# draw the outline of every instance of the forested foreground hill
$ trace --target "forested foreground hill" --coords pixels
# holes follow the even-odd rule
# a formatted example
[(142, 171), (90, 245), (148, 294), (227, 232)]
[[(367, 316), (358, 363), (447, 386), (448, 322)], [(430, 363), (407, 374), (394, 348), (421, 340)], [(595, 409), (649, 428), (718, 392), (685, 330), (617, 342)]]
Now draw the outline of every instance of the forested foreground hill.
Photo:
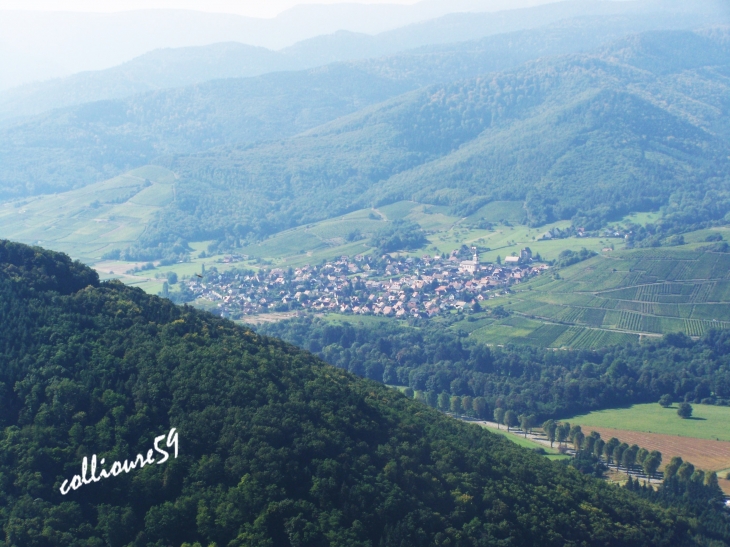
[[(705, 545), (707, 539), (696, 536), (693, 521), (639, 499), (631, 493), (582, 476), (478, 428), (457, 422), (384, 387), (326, 365), (310, 354), (193, 309), (183, 308), (118, 283), (99, 283), (95, 273), (62, 255), (7, 242), (0, 242), (0, 426), (0, 520), (4, 546), (162, 546), (198, 542), (203, 545), (255, 546), (600, 545)], [(110, 463), (143, 454), (172, 427), (179, 433), (179, 457), (86, 484), (62, 496), (59, 488), (81, 470), (81, 460), (94, 454)]]

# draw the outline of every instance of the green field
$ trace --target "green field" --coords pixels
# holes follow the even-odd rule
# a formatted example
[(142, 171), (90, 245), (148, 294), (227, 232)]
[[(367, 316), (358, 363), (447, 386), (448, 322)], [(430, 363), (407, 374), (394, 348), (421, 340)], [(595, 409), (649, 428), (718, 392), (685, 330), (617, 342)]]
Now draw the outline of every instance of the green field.
[(730, 407), (706, 405), (693, 405), (693, 419), (681, 419), (677, 414), (677, 407), (663, 408), (657, 403), (635, 405), (625, 408), (598, 411), (587, 414), (575, 416), (565, 419), (571, 423), (579, 424), (583, 427), (601, 427), (695, 438), (701, 439), (730, 441)]
[(547, 454), (546, 457), (552, 460), (568, 459), (570, 456), (559, 454), (557, 450), (531, 440), (519, 435), (506, 431), (506, 429), (499, 429), (487, 428), (484, 426), (490, 433), (498, 434), (503, 436), (512, 442), (520, 446), (531, 449), (540, 448), (544, 449)]
[(105, 252), (114, 248), (124, 248), (137, 240), (157, 212), (174, 200), (175, 175), (170, 171), (161, 167), (147, 166), (109, 180), (60, 194), (35, 197), (0, 205), (0, 237), (65, 252), (74, 258), (88, 262), (97, 259)]

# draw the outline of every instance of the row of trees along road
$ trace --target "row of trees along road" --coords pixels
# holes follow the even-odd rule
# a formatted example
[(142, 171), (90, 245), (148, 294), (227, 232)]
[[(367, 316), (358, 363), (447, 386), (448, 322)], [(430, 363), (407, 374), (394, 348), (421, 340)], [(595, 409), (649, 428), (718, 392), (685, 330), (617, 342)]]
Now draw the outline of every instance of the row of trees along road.
[[(570, 440), (576, 450), (595, 455), (600, 461), (603, 457), (608, 465), (615, 464), (618, 469), (621, 465), (626, 470), (627, 476), (637, 465), (648, 477), (654, 477), (662, 462), (662, 453), (656, 450), (650, 451), (635, 444), (630, 446), (614, 437), (606, 442), (600, 436), (598, 432), (593, 431), (587, 436), (582, 432), (580, 424), (571, 426), (568, 422), (559, 423), (553, 420), (548, 420), (541, 426), (552, 446), (554, 442), (565, 443)], [(664, 480), (677, 476), (682, 481), (688, 481), (712, 487), (718, 486), (717, 472), (706, 472), (695, 468), (693, 464), (683, 461), (681, 457), (675, 455), (664, 469)]]
[[(603, 440), (598, 432), (592, 431), (587, 437), (583, 432), (580, 425), (571, 426), (569, 422), (560, 422), (550, 419), (541, 425), (552, 447), (556, 441), (562, 446), (570, 441), (577, 452), (581, 451), (594, 456), (599, 460), (605, 460), (608, 465), (614, 464), (618, 467), (623, 466), (628, 474), (638, 465), (648, 477), (654, 477), (662, 461), (662, 454), (658, 450), (650, 451), (635, 444), (630, 446), (614, 437), (607, 442)], [(517, 416), (514, 411), (497, 408), (494, 412), (494, 417), (498, 427), (503, 424), (507, 426), (508, 431), (519, 423), (522, 430), (525, 435), (535, 427), (535, 415), (523, 415)]]
[(629, 445), (612, 436), (607, 442), (603, 440), (598, 432), (592, 431), (587, 437), (583, 432), (580, 425), (571, 426), (569, 422), (557, 422), (551, 419), (543, 423), (542, 427), (551, 445), (556, 441), (560, 444), (571, 442), (577, 452), (581, 451), (594, 456), (599, 460), (605, 459), (607, 465), (615, 464), (617, 468), (622, 466), (628, 474), (638, 466), (648, 477), (654, 477), (662, 462), (662, 453), (656, 450), (650, 451), (635, 444)]
[[(650, 451), (635, 444), (629, 445), (614, 437), (605, 442), (595, 430), (586, 436), (579, 424), (571, 426), (569, 422), (558, 422), (550, 418), (541, 425), (552, 447), (556, 441), (561, 447), (570, 442), (577, 452), (594, 456), (597, 460), (626, 470), (627, 475), (638, 467), (648, 477), (654, 478), (662, 462), (662, 453), (656, 450)], [(486, 398), (466, 396), (461, 397), (442, 392), (438, 397), (436, 405), (440, 410), (458, 415), (473, 411), (477, 416), (481, 416), (487, 408)], [(518, 414), (513, 410), (496, 407), (493, 414), (497, 426), (505, 425), (509, 431), (519, 425), (525, 437), (537, 426), (537, 417), (533, 414)], [(675, 457), (667, 466), (667, 470), (673, 469), (675, 475), (678, 468), (684, 464), (682, 476), (688, 473), (691, 477), (696, 470), (692, 464)], [(696, 473), (701, 473), (704, 482), (709, 485), (714, 481), (718, 482), (716, 472), (706, 473), (698, 469)], [(419, 399), (418, 393), (406, 387), (405, 395)]]

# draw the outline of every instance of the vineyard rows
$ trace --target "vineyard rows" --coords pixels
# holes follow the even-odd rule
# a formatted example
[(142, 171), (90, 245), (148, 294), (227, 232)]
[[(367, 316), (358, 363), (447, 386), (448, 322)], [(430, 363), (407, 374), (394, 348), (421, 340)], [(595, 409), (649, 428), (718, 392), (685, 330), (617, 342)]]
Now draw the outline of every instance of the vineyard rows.
[(529, 334), (526, 338), (531, 341), (542, 347), (549, 347), (569, 328), (565, 326), (545, 324)]
[(705, 321), (694, 319), (685, 319), (685, 332), (690, 336), (702, 336), (705, 331)]
[(636, 299), (644, 302), (657, 302), (660, 292), (659, 288), (662, 287), (659, 285), (646, 285), (638, 287)]
[(635, 331), (641, 331), (642, 315), (632, 312), (622, 311), (619, 319), (618, 326), (619, 329)]
[(567, 308), (561, 315), (561, 320), (566, 322), (573, 323), (577, 322), (582, 313), (582, 308)]
[(707, 302), (710, 294), (714, 288), (714, 283), (704, 283), (702, 284), (696, 285), (690, 297), (690, 302), (697, 303), (702, 303)]

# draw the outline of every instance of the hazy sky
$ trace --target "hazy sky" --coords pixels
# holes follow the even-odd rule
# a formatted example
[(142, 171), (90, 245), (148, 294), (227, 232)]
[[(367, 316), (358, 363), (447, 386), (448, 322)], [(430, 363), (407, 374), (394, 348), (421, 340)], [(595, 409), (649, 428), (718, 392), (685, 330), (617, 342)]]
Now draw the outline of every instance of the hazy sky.
[[(109, 12), (142, 9), (185, 9), (224, 13), (230, 13), (258, 17), (272, 17), (281, 12), (298, 4), (330, 4), (343, 3), (342, 0), (313, 0), (309, 1), (293, 0), (0, 0), (0, 9), (56, 11)], [(420, 0), (358, 0), (352, 3), (369, 4), (415, 4)]]

